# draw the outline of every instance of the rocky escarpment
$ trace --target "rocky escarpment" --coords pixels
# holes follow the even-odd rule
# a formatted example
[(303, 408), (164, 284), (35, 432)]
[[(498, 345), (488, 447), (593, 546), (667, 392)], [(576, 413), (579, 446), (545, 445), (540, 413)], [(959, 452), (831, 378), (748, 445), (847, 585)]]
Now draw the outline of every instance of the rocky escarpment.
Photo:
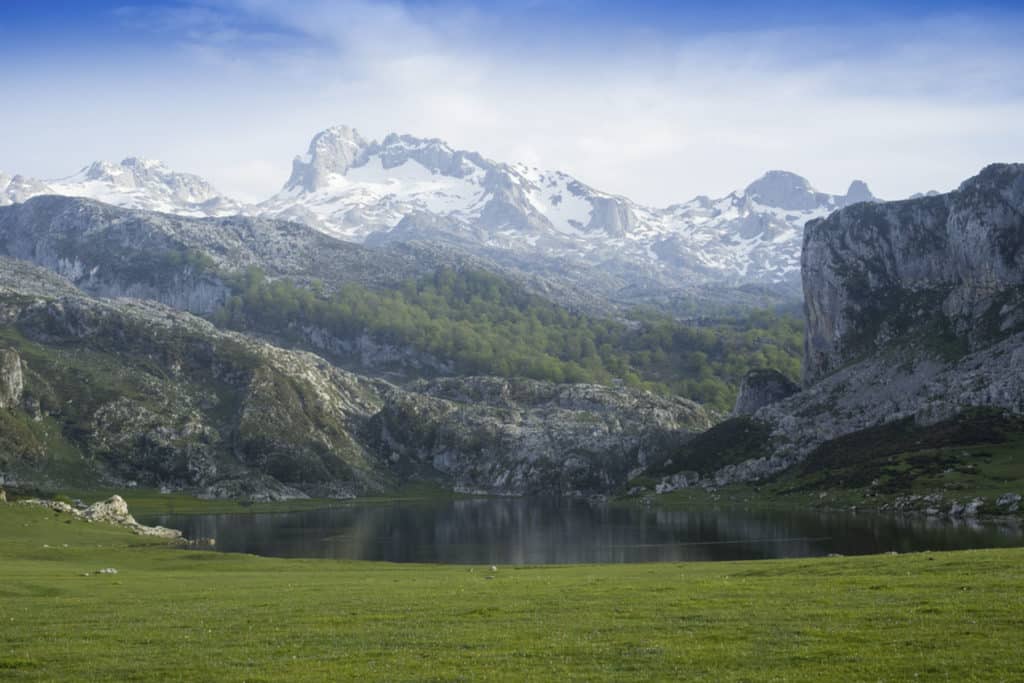
[(733, 412), (733, 416), (740, 416), (751, 415), (761, 408), (784, 399), (798, 392), (800, 387), (778, 371), (769, 369), (756, 369), (750, 371), (742, 380)]
[(801, 392), (756, 408), (747, 417), (727, 421), (701, 438), (700, 467), (682, 473), (678, 456), (673, 467), (660, 466), (662, 489), (760, 479), (786, 469), (844, 436), (902, 421), (920, 428), (954, 419), (977, 408), (996, 409), (1010, 415), (1024, 415), (1024, 165), (992, 165), (951, 193), (882, 204), (856, 204), (806, 226), (802, 276), (806, 299), (805, 386)]
[(1024, 327), (1024, 165), (991, 165), (952, 193), (897, 202), (858, 204), (806, 225), (802, 258), (802, 272), (807, 318), (805, 383), (810, 385), (845, 365), (901, 344), (915, 345), (919, 355), (930, 352), (958, 356), (984, 347)]
[(951, 193), (898, 202), (853, 206), (806, 227), (804, 263), (807, 322), (804, 392), (758, 411), (754, 416), (774, 426), (772, 451), (797, 460), (822, 443), (856, 431), (907, 418), (922, 426), (949, 419), (971, 407), (993, 407), (1024, 414), (1024, 165), (991, 165)]
[(507, 494), (553, 493), (568, 494), (612, 491), (622, 486), (629, 476), (712, 424), (701, 406), (681, 398), (660, 398), (646, 392), (616, 390), (594, 385), (560, 385), (528, 380), (508, 380), (486, 377), (470, 377), (417, 383), (409, 392), (393, 392), (371, 424), (381, 451), (395, 466), (416, 469), (428, 468), (450, 478), (460, 490)]

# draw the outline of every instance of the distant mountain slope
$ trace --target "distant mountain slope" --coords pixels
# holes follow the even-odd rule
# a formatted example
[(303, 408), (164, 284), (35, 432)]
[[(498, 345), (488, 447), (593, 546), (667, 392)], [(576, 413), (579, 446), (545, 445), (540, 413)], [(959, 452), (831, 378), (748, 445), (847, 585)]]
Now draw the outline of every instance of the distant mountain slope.
[(844, 196), (816, 192), (805, 179), (788, 172), (772, 171), (743, 190), (717, 200), (703, 197), (662, 209), (643, 206), (623, 197), (599, 191), (564, 173), (494, 162), (474, 152), (454, 149), (441, 140), (391, 134), (379, 142), (367, 140), (351, 127), (337, 126), (315, 135), (306, 154), (294, 160), (292, 173), (281, 192), (258, 206), (260, 211), (301, 220), (348, 240), (374, 242), (444, 239), (474, 250), (501, 250), (538, 257), (562, 259), (621, 272), (633, 271), (635, 280), (681, 284), (715, 283), (732, 286), (753, 283), (795, 287), (799, 278), (799, 256), (803, 224), (852, 203), (874, 199), (864, 182), (855, 181)]
[(97, 161), (71, 177), (49, 181), (0, 174), (0, 205), (22, 202), (41, 193), (85, 197), (122, 207), (196, 217), (224, 217), (237, 214), (294, 220), (344, 240), (376, 247), (391, 244), (418, 244), (457, 252), (521, 274), (538, 275), (564, 290), (575, 290), (614, 305), (650, 304), (683, 316), (697, 311), (761, 306), (800, 298), (799, 263), (803, 224), (852, 203), (875, 200), (865, 184), (856, 180), (844, 196), (817, 192), (804, 178), (784, 171), (771, 171), (745, 188), (718, 199), (703, 196), (664, 208), (643, 206), (627, 198), (596, 189), (565, 173), (493, 161), (475, 152), (455, 149), (441, 140), (391, 134), (380, 141), (367, 140), (351, 127), (337, 126), (315, 134), (306, 153), (294, 159), (291, 173), (281, 191), (261, 203), (249, 206), (224, 196), (200, 177), (173, 171), (159, 162), (128, 158), (117, 164)]
[(18, 176), (10, 177), (0, 173), (0, 206), (25, 200), (33, 196), (48, 194), (90, 198), (121, 207), (191, 216), (226, 216), (244, 212), (243, 204), (222, 195), (207, 181), (197, 175), (175, 172), (159, 161), (129, 157), (118, 163), (98, 161), (65, 178), (43, 181)]

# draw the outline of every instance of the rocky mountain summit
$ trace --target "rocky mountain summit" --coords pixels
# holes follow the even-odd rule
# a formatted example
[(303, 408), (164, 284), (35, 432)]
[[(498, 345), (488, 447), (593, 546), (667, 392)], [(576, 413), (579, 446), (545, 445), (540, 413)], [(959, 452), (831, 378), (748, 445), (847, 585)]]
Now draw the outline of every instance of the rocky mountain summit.
[(509, 253), (559, 259), (620, 272), (634, 271), (633, 282), (668, 284), (741, 284), (794, 285), (798, 281), (800, 240), (804, 222), (852, 203), (875, 200), (863, 182), (855, 181), (845, 196), (816, 192), (804, 178), (782, 171), (771, 171), (744, 190), (716, 200), (703, 197), (666, 208), (645, 207), (623, 197), (599, 191), (566, 174), (488, 160), (474, 152), (453, 149), (443, 141), (390, 134), (381, 141), (368, 141), (350, 127), (340, 126), (317, 133), (306, 154), (294, 160), (292, 174), (281, 192), (259, 206), (260, 211), (304, 221), (347, 240), (377, 242), (444, 239), (476, 253)]

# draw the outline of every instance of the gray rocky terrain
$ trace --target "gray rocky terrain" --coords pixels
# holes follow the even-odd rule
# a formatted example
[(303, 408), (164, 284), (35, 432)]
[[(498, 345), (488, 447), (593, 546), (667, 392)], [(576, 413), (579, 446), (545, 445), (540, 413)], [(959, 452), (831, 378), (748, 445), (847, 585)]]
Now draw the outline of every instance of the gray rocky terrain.
[(711, 422), (704, 410), (692, 402), (623, 389), (464, 377), (403, 388), (341, 370), (313, 353), (282, 348), (242, 334), (222, 331), (201, 318), (153, 301), (89, 296), (55, 273), (19, 260), (0, 258), (0, 346), (4, 363), (0, 381), (6, 405), (0, 412), (0, 476), (8, 483), (51, 485), (85, 484), (142, 485), (261, 500), (309, 495), (348, 496), (387, 489), (409, 479), (434, 481), (445, 487), (503, 494), (543, 491), (574, 494), (605, 493), (623, 485), (631, 472)]

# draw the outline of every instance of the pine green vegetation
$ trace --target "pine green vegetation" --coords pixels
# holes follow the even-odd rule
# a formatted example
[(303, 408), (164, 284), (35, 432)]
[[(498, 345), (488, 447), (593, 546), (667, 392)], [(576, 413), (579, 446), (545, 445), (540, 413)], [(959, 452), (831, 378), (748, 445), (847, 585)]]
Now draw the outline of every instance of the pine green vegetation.
[(616, 321), (575, 313), (529, 293), (507, 279), (481, 271), (440, 269), (431, 277), (410, 281), (391, 291), (375, 291), (351, 283), (329, 294), (317, 282), (307, 289), (287, 280), (268, 280), (258, 269), (229, 279), (235, 294), (213, 318), (220, 325), (242, 330), (253, 329), (292, 337), (291, 342), (301, 342), (299, 329), (310, 324), (340, 339), (351, 339), (365, 333), (381, 342), (411, 348), (452, 363), (455, 373), (522, 377), (559, 382), (623, 383), (663, 393), (676, 393), (721, 410), (731, 410), (741, 378), (752, 367), (773, 367), (794, 378), (799, 376), (802, 347), (802, 320), (796, 315), (759, 310), (744, 318), (722, 321), (710, 326), (689, 326), (649, 311), (635, 311), (630, 321)]
[[(1016, 645), (1024, 628), (1024, 549), (799, 560), (679, 564), (592, 565), (490, 568), (275, 559), (175, 549), (106, 525), (76, 521), (40, 508), (0, 503), (0, 678), (7, 680), (433, 680), (684, 680), (729, 681), (916, 680), (1007, 681), (1024, 679), (1024, 662)], [(118, 569), (116, 576), (95, 574), (106, 566)]]

